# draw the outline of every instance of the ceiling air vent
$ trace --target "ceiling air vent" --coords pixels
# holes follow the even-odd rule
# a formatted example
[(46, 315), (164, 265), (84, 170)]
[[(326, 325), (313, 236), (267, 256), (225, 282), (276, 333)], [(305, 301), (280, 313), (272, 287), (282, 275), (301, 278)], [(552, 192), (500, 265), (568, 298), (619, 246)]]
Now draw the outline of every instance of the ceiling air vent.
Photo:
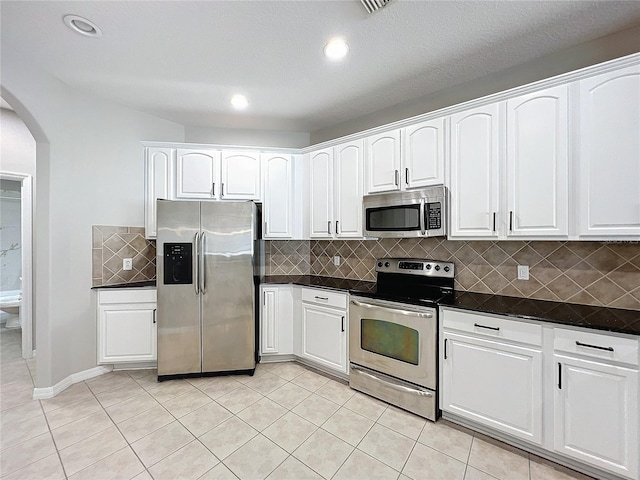
[(367, 11), (370, 14), (382, 8), (388, 4), (391, 0), (361, 0), (361, 2)]

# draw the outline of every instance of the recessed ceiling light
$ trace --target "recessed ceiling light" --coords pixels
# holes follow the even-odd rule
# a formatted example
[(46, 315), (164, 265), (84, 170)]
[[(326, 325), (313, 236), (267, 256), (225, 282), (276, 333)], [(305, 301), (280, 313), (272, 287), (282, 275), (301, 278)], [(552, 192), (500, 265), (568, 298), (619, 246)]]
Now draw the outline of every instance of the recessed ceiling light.
[(231, 103), (235, 109), (241, 110), (245, 109), (248, 105), (248, 101), (246, 97), (243, 95), (239, 94), (235, 94), (231, 99)]
[(325, 45), (324, 50), (325, 56), (333, 60), (336, 60), (344, 58), (348, 52), (349, 48), (345, 41), (341, 38), (335, 38), (330, 41)]
[(102, 36), (102, 31), (96, 24), (89, 20), (85, 18), (75, 15), (67, 15), (63, 17), (64, 23), (72, 30), (77, 33), (87, 36), (94, 37), (98, 37)]

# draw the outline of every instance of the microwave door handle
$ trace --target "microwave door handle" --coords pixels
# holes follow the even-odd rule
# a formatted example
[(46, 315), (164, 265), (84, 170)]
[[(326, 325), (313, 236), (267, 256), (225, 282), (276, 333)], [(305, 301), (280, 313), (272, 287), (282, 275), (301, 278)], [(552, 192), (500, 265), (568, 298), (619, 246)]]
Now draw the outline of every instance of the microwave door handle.
[(420, 221), (420, 228), (422, 236), (426, 235), (425, 214), (425, 202), (424, 198), (420, 200), (420, 211), (419, 215)]

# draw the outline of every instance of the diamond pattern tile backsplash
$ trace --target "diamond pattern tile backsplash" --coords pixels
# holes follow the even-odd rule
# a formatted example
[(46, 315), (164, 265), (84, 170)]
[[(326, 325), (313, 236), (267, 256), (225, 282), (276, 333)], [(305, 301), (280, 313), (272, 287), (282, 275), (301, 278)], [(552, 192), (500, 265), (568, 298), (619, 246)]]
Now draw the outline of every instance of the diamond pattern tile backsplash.
[[(152, 280), (156, 278), (156, 252), (155, 243), (144, 238), (144, 227), (108, 226), (92, 226), (92, 286), (98, 286)], [(132, 258), (132, 270), (122, 270), (123, 258)]]
[[(271, 241), (266, 249), (267, 273), (274, 275), (293, 274), (306, 274), (375, 281), (375, 259), (385, 256), (427, 258), (454, 262), (456, 268), (455, 287), (459, 290), (611, 307), (640, 310), (640, 243), (535, 241), (453, 241), (437, 238), (425, 239), (390, 239), (359, 241)], [(531, 278), (527, 281), (517, 279), (517, 265), (529, 265)], [(341, 259), (341, 266), (334, 266), (333, 259), (337, 254)]]

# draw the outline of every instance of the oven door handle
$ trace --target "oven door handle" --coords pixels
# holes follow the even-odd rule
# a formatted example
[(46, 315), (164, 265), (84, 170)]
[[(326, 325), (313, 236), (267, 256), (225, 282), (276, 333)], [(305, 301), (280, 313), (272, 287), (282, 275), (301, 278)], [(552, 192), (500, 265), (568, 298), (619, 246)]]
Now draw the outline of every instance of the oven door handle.
[(368, 371), (364, 369), (360, 368), (356, 364), (351, 364), (350, 367), (353, 370), (357, 370), (359, 373), (376, 381), (382, 383), (391, 388), (397, 390), (407, 393), (428, 397), (432, 397), (434, 394), (431, 392), (420, 389), (413, 388), (398, 384), (394, 383), (388, 381), (383, 378), (379, 377)]
[(433, 318), (433, 313), (429, 312), (418, 312), (377, 305), (373, 304), (365, 303), (357, 301), (352, 299), (351, 304), (361, 307), (378, 309), (390, 312), (396, 314), (400, 314), (410, 316), (422, 317), (427, 318)]
[(421, 199), (420, 200), (420, 208), (419, 212), (420, 220), (419, 219), (421, 233), (423, 236), (426, 235), (426, 231), (425, 210), (425, 199), (423, 198)]

